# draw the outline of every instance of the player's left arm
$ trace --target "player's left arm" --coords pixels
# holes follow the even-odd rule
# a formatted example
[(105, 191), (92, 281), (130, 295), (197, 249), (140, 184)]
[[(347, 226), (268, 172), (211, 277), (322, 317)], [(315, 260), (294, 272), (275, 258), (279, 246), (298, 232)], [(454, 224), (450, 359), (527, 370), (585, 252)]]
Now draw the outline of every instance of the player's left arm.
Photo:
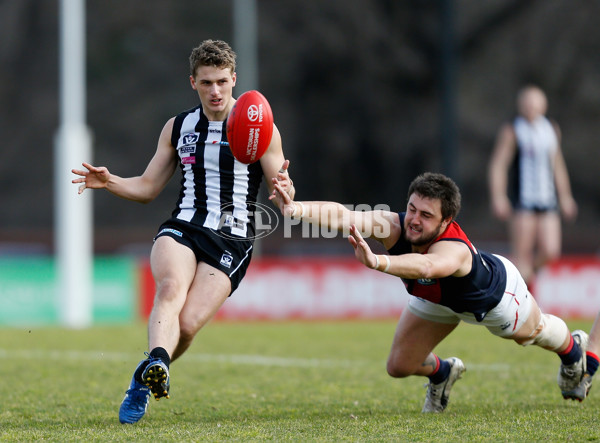
[[(356, 258), (371, 269), (376, 269), (402, 278), (413, 279), (432, 279), (452, 276), (459, 277), (467, 275), (472, 267), (472, 257), (468, 246), (461, 242), (453, 241), (440, 241), (431, 246), (427, 254), (414, 253), (386, 256), (376, 256), (355, 226), (351, 226), (349, 241), (354, 249)], [(386, 262), (389, 258), (389, 268)]]
[(268, 189), (268, 194), (271, 195), (274, 189), (273, 180), (275, 178), (280, 185), (293, 199), (295, 195), (295, 189), (288, 170), (290, 161), (285, 159), (283, 152), (281, 135), (277, 127), (273, 124), (273, 132), (270, 144), (264, 155), (259, 159)]
[(556, 150), (554, 155), (553, 162), (555, 182), (561, 211), (564, 216), (567, 220), (573, 220), (576, 218), (578, 210), (577, 205), (572, 195), (572, 194), (568, 171), (566, 165), (561, 146), (561, 134), (558, 125), (554, 122), (554, 126), (557, 136), (558, 142)]

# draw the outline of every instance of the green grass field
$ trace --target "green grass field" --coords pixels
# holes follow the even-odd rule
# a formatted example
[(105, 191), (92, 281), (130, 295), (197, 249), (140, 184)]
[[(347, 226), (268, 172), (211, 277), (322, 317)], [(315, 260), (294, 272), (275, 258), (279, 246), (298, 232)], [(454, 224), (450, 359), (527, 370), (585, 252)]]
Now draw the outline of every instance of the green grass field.
[[(3, 366), (0, 387), (0, 441), (258, 441), (263, 440), (294, 441), (591, 441), (600, 439), (600, 387), (583, 403), (562, 400), (556, 381), (559, 359), (551, 353), (534, 347), (524, 348), (491, 335), (484, 328), (462, 324), (437, 350), (440, 357), (461, 356), (468, 370), (455, 386), (445, 414), (421, 414), (426, 379), (418, 377), (396, 380), (386, 375), (385, 362), (395, 326), (393, 321), (374, 322), (280, 323), (212, 323), (201, 332), (189, 352), (171, 366), (171, 400), (151, 401), (147, 415), (136, 425), (121, 425), (116, 414), (135, 365), (143, 356), (146, 344), (145, 326), (96, 327), (82, 332), (53, 328), (0, 328), (0, 358)], [(591, 322), (568, 322), (570, 327), (589, 330)]]

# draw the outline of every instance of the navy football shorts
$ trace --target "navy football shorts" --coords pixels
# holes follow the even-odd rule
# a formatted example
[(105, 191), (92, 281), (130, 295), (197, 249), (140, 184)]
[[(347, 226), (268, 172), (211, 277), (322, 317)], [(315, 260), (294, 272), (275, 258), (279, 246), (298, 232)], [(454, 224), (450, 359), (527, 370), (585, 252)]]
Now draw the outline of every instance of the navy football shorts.
[(251, 259), (253, 245), (252, 241), (245, 239), (236, 240), (219, 236), (217, 231), (190, 223), (176, 218), (171, 218), (160, 226), (159, 231), (154, 240), (162, 236), (170, 237), (193, 251), (198, 262), (204, 262), (224, 272), (229, 277), (231, 284), (231, 294), (236, 290), (245, 274)]

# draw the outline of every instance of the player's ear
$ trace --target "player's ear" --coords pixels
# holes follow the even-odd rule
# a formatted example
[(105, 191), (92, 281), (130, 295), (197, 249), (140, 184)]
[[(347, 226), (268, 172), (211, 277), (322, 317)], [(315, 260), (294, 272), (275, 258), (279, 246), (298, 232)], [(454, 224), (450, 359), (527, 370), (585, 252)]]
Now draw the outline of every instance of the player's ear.
[(194, 78), (191, 74), (190, 76), (190, 82), (192, 89), (197, 90), (196, 85), (196, 83)]
[(234, 87), (236, 83), (237, 76), (236, 72), (233, 72), (232, 75), (232, 83)]

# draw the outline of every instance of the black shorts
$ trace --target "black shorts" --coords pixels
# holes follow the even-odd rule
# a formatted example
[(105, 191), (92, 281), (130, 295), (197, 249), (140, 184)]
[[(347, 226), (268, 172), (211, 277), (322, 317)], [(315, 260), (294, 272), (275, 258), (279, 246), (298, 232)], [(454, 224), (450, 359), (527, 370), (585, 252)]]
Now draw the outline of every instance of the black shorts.
[(159, 231), (154, 240), (162, 236), (170, 237), (193, 251), (198, 262), (204, 262), (222, 271), (229, 277), (231, 284), (231, 294), (236, 290), (245, 274), (251, 259), (253, 242), (247, 239), (233, 240), (219, 236), (216, 231), (175, 218), (171, 218), (160, 226)]
[(520, 204), (516, 204), (513, 208), (517, 211), (525, 211), (532, 212), (536, 214), (542, 214), (550, 212), (558, 212), (558, 208), (557, 205), (551, 205), (545, 206), (537, 205), (531, 206)]

